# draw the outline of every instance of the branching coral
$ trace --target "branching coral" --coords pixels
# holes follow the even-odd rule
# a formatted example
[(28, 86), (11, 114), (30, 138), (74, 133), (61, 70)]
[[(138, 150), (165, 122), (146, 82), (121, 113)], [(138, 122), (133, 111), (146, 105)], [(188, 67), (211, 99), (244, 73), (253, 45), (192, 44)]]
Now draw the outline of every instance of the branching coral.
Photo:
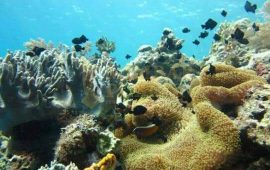
[(48, 49), (52, 49), (53, 48), (53, 44), (51, 43), (46, 43), (44, 39), (40, 38), (39, 38), (36, 40), (32, 39), (30, 40), (24, 44), (25, 46), (28, 50), (32, 50), (36, 47)]
[(104, 37), (100, 38), (96, 43), (96, 45), (97, 49), (101, 52), (99, 53), (105, 52), (109, 53), (114, 52), (115, 48), (115, 43), (113, 41), (109, 41), (106, 37)]
[(108, 114), (114, 108), (117, 95), (119, 91), (120, 82), (121, 76), (118, 71), (116, 66), (110, 57), (103, 53), (103, 54), (96, 64), (92, 64), (85, 60), (83, 66), (83, 86), (85, 95), (82, 101), (85, 105), (92, 109), (92, 111), (95, 115), (99, 116)]
[(106, 156), (101, 159), (98, 163), (93, 163), (90, 167), (83, 169), (86, 170), (114, 170), (116, 165), (116, 158), (114, 154), (107, 154)]
[[(141, 98), (137, 101), (133, 101), (135, 106), (139, 104), (144, 106), (148, 109), (144, 116), (155, 115), (161, 117), (161, 122), (169, 121), (171, 116), (174, 117), (174, 121), (180, 123), (180, 129), (170, 126), (166, 126), (166, 131), (169, 141), (165, 143), (161, 143), (155, 140), (149, 140), (145, 139), (139, 140), (132, 135), (123, 138), (120, 153), (121, 157), (126, 169), (195, 169), (217, 169), (238, 149), (239, 145), (238, 131), (234, 126), (231, 120), (221, 112), (217, 110), (209, 103), (207, 101), (201, 102), (195, 106), (195, 115), (188, 109), (181, 108), (180, 104), (176, 96), (169, 91), (162, 85), (152, 81), (142, 82), (138, 81), (134, 88), (136, 92), (141, 94)], [(162, 101), (161, 103), (148, 99), (154, 94), (158, 96), (158, 100)], [(174, 115), (178, 115), (178, 119), (174, 116)], [(142, 118), (137, 121), (141, 122)], [(168, 116), (166, 120), (165, 114)]]

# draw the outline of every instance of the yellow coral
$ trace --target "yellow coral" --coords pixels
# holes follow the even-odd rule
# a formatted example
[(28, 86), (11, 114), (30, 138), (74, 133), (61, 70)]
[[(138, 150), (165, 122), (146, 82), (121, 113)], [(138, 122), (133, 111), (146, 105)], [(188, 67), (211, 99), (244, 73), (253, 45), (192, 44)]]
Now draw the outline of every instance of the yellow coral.
[(245, 96), (247, 90), (251, 88), (252, 86), (262, 84), (266, 81), (260, 77), (256, 76), (254, 72), (249, 70), (245, 70), (237, 69), (231, 66), (219, 64), (215, 65), (216, 73), (212, 75), (207, 75), (208, 67), (204, 68), (201, 73), (200, 78), (201, 76), (201, 85), (197, 86), (192, 89), (191, 93), (193, 100), (193, 104), (195, 105), (203, 101), (208, 101), (213, 103), (217, 103), (222, 105), (225, 104), (241, 104)]
[[(201, 74), (201, 83), (207, 84), (207, 86), (197, 85), (192, 91), (192, 98), (196, 101), (192, 103), (196, 114), (191, 114), (189, 109), (182, 108), (179, 103), (177, 104), (177, 97), (164, 86), (154, 81), (138, 82), (134, 88), (136, 92), (142, 95), (138, 101), (134, 101), (134, 106), (138, 105), (142, 105), (147, 108), (147, 112), (143, 115), (139, 117), (135, 116), (132, 122), (136, 125), (144, 122), (143, 120), (147, 120), (154, 115), (161, 117), (164, 122), (168, 118), (173, 117), (177, 114), (182, 128), (177, 130), (171, 128), (170, 126), (164, 127), (168, 135), (169, 141), (165, 143), (160, 143), (156, 141), (144, 139), (138, 140), (135, 135), (130, 135), (122, 139), (122, 144), (120, 148), (120, 155), (123, 163), (126, 169), (180, 169), (187, 169), (191, 170), (204, 169), (217, 169), (231, 156), (239, 149), (239, 134), (237, 129), (229, 118), (223, 113), (212, 106), (212, 102), (222, 103), (224, 100), (236, 98), (235, 101), (243, 98), (243, 92), (255, 83), (260, 83), (263, 81), (248, 71), (237, 70), (236, 68), (225, 66), (223, 67), (217, 66), (217, 75), (209, 76), (209, 78), (202, 76), (207, 76), (204, 69)], [(233, 76), (222, 78), (223, 72), (231, 74), (229, 69), (232, 69), (236, 75), (244, 77), (235, 79), (240, 82), (240, 85), (237, 84)], [(157, 101), (152, 101), (149, 97), (154, 94), (159, 97)], [(216, 84), (227, 86), (225, 87), (215, 87)], [(222, 84), (220, 80), (230, 82)], [(223, 93), (219, 94), (220, 90)], [(148, 118), (143, 119), (143, 116)], [(242, 74), (237, 74), (241, 72)]]
[[(182, 108), (178, 99), (176, 95), (177, 91), (179, 93), (174, 87), (168, 84), (164, 85), (162, 85), (156, 81), (154, 80), (149, 81), (145, 81), (141, 79), (139, 79), (137, 83), (134, 87), (134, 91), (135, 93), (139, 93), (142, 97), (138, 100), (134, 100), (132, 106), (132, 108), (137, 107), (135, 106), (141, 105), (147, 108), (147, 112), (146, 113), (142, 115), (134, 116), (133, 117), (132, 123), (136, 126), (143, 126), (149, 124), (152, 118), (157, 117), (162, 121), (162, 126), (167, 127), (163, 130), (167, 130), (169, 125), (173, 125), (182, 119), (187, 119), (187, 117), (183, 112), (183, 108)], [(153, 96), (157, 97), (156, 101), (152, 99)]]
[(108, 154), (104, 157), (97, 163), (93, 163), (90, 167), (83, 169), (86, 170), (114, 170), (116, 165), (116, 158), (114, 154), (108, 153), (110, 154)]

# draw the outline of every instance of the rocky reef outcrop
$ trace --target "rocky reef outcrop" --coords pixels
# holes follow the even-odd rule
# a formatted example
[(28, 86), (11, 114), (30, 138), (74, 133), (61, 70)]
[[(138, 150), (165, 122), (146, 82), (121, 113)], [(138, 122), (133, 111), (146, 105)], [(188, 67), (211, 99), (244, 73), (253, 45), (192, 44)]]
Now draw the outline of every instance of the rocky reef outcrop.
[(157, 43), (157, 47), (155, 48), (149, 45), (144, 45), (139, 48), (138, 52), (138, 56), (130, 63), (124, 68), (122, 72), (126, 79), (131, 82), (136, 79), (145, 72), (151, 76), (155, 77), (162, 76), (170, 78), (178, 86), (181, 80), (181, 79), (185, 74), (189, 73), (198, 74), (200, 70), (199, 62), (192, 58), (186, 56), (179, 51), (182, 47), (184, 41), (176, 37), (171, 29), (165, 28), (162, 35), (161, 40)]

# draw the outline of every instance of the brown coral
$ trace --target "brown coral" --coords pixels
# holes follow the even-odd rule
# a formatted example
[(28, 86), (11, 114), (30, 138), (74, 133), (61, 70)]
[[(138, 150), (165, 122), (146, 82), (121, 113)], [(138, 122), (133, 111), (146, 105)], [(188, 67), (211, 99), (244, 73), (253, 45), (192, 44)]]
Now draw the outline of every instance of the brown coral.
[(202, 71), (200, 76), (201, 80), (201, 85), (197, 86), (192, 89), (191, 94), (193, 97), (193, 104), (195, 105), (203, 101), (208, 101), (213, 103), (217, 103), (222, 105), (227, 104), (234, 104), (238, 105), (242, 103), (248, 89), (255, 85), (262, 84), (266, 81), (259, 77), (253, 71), (237, 69), (231, 66), (219, 64), (215, 66), (216, 70), (214, 75), (207, 75), (208, 67), (205, 67)]
[[(194, 106), (196, 115), (192, 114), (190, 110), (182, 108), (176, 96), (172, 93), (164, 86), (152, 80), (153, 81), (140, 81), (135, 85), (134, 89), (137, 93), (141, 94), (141, 98), (137, 101), (133, 101), (133, 107), (137, 105), (142, 105), (146, 107), (147, 111), (143, 116), (148, 118), (146, 120), (154, 116), (159, 116), (163, 122), (166, 122), (168, 118), (172, 117), (174, 121), (180, 123), (180, 130), (171, 126), (164, 126), (164, 130), (166, 129), (169, 141), (165, 143), (161, 143), (157, 140), (148, 140), (146, 139), (138, 140), (133, 134), (123, 138), (120, 153), (121, 157), (126, 169), (211, 169), (217, 169), (237, 150), (239, 141), (238, 132), (229, 118), (221, 112), (216, 109), (208, 102), (207, 98), (203, 101)], [(133, 121), (136, 126), (141, 123), (145, 123), (141, 117), (139, 118), (134, 116), (134, 120)], [(152, 101), (149, 96), (154, 95), (158, 96), (158, 101)]]

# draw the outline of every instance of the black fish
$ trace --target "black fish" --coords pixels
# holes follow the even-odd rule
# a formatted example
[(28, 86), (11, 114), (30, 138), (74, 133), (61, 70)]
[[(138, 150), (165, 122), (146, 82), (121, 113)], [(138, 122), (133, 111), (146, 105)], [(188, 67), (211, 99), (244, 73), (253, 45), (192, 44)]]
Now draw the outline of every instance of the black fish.
[(116, 120), (114, 123), (114, 127), (116, 128), (120, 128), (121, 127), (126, 128), (127, 126), (127, 125), (124, 120)]
[(221, 40), (221, 36), (219, 34), (215, 34), (213, 38), (215, 41), (220, 41)]
[(35, 54), (35, 55), (39, 56), (41, 53), (42, 52), (46, 50), (45, 48), (39, 47), (34, 47), (34, 49), (32, 50)]
[(35, 56), (35, 53), (33, 51), (29, 51), (25, 53), (27, 54), (26, 55), (31, 57)]
[(256, 8), (257, 10), (257, 5), (256, 4), (252, 4), (248, 1), (247, 0), (244, 7), (247, 13), (248, 12), (255, 13)]
[(256, 25), (256, 23), (253, 23), (252, 28), (253, 28), (255, 32), (259, 31), (259, 26)]
[(152, 95), (151, 98), (151, 99), (155, 101), (159, 98), (155, 95)]
[(215, 65), (214, 67), (211, 63), (209, 66), (209, 70), (207, 71), (206, 72), (207, 75), (210, 75), (208, 74), (212, 75), (216, 73), (216, 70)]
[(81, 44), (86, 42), (87, 41), (89, 40), (83, 35), (81, 37), (77, 37), (73, 39), (72, 38), (72, 43), (75, 44)]
[(116, 103), (116, 108), (122, 109), (122, 110), (126, 109), (126, 106), (122, 103), (118, 103), (117, 105)]
[(197, 39), (192, 42), (192, 43), (196, 45), (199, 45), (200, 43)]
[(235, 34), (231, 34), (231, 37), (239, 42), (239, 43), (243, 44), (247, 44), (250, 42), (245, 38), (244, 37), (244, 32), (238, 28), (237, 28), (234, 33)]
[(143, 76), (146, 81), (150, 81), (150, 80), (151, 74), (150, 76), (149, 72), (145, 71), (143, 72)]
[(171, 31), (166, 29), (163, 31), (163, 35), (168, 35), (172, 32)]
[(97, 44), (102, 44), (106, 41), (102, 38), (100, 38), (97, 42)]
[(147, 108), (141, 105), (139, 105), (135, 107), (134, 108), (132, 112), (134, 115), (140, 115), (144, 114), (147, 110)]
[(199, 38), (203, 38), (203, 39), (208, 36), (208, 32), (206, 31), (202, 32), (201, 32), (199, 36)]
[(75, 51), (78, 52), (82, 50), (85, 50), (85, 48), (77, 44), (75, 46), (74, 44)]
[(182, 95), (182, 99), (185, 103), (186, 102), (190, 103), (192, 100), (192, 99), (187, 90), (185, 90)]
[(133, 101), (134, 100), (139, 100), (141, 98), (141, 94), (137, 93), (133, 93), (131, 97)]
[(132, 56), (128, 54), (125, 56), (126, 59), (130, 59)]
[(190, 29), (186, 27), (183, 29), (182, 30), (183, 33), (187, 33), (190, 32)]
[(192, 57), (195, 59), (196, 57), (193, 53)]
[(228, 44), (228, 40), (225, 39), (224, 42), (226, 44)]
[(208, 29), (212, 30), (217, 26), (217, 22), (210, 18), (205, 22), (205, 24), (200, 26), (202, 27), (202, 28), (206, 30)]
[(223, 10), (222, 9), (221, 15), (224, 17), (228, 16), (227, 15), (227, 11)]
[(152, 119), (152, 123), (158, 126), (162, 124), (162, 121), (158, 116), (154, 116)]

